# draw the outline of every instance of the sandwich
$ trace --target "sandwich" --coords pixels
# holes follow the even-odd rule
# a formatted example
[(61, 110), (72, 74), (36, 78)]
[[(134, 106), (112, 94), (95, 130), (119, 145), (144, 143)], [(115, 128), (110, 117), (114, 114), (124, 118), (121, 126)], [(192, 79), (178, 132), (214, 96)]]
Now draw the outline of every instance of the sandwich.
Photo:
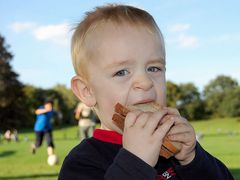
[[(154, 103), (140, 104), (132, 106), (125, 107), (119, 103), (118, 102), (115, 106), (115, 112), (113, 115), (112, 119), (115, 125), (123, 131), (124, 127), (124, 123), (125, 117), (126, 117), (128, 112), (135, 110), (140, 110), (144, 112), (152, 112), (161, 111), (162, 107), (158, 104)], [(160, 156), (162, 156), (166, 158), (167, 159), (173, 156), (179, 152), (181, 147), (181, 144), (177, 142), (173, 142), (166, 137), (163, 140), (162, 145), (160, 151)]]

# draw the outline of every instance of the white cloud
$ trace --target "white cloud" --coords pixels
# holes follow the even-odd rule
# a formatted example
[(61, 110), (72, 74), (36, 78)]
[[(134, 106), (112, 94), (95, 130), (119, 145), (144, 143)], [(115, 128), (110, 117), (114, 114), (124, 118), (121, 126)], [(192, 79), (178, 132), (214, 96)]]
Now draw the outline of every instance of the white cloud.
[(35, 38), (40, 41), (51, 41), (56, 43), (63, 44), (63, 45), (67, 43), (68, 42), (68, 38), (69, 34), (68, 33), (69, 31), (67, 23), (64, 23), (60, 24), (50, 25), (44, 26), (40, 26), (35, 29), (34, 29), (33, 33)]
[(169, 34), (167, 40), (167, 42), (171, 44), (175, 44), (177, 46), (181, 48), (195, 48), (199, 46), (199, 38), (197, 36), (191, 35), (190, 36), (188, 32), (185, 32), (191, 28), (191, 25), (187, 23), (183, 24), (184, 23), (176, 23), (168, 28), (169, 30)]
[(199, 46), (199, 39), (195, 36), (188, 35), (184, 34), (180, 34), (177, 39), (177, 43), (180, 47), (185, 48), (194, 48)]
[(70, 36), (69, 32), (69, 28), (67, 23), (54, 24), (46, 25), (40, 25), (36, 23), (32, 22), (15, 22), (11, 24), (10, 27), (13, 31), (18, 33), (21, 32), (29, 32), (36, 40), (40, 41), (44, 41), (58, 44), (63, 45), (67, 45), (69, 41)]
[(178, 23), (179, 24), (175, 24), (169, 27), (169, 31), (172, 32), (180, 32), (185, 31), (189, 29), (190, 29), (191, 25), (190, 24), (186, 24)]
[(10, 27), (13, 31), (17, 33), (22, 32), (28, 30), (30, 30), (34, 29), (34, 28), (36, 24), (31, 22), (15, 22), (11, 24)]

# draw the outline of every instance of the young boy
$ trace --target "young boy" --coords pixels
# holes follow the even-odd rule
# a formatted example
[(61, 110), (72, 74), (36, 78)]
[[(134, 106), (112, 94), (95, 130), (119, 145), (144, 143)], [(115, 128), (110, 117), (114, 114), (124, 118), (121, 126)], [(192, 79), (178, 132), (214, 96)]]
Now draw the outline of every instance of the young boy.
[[(109, 6), (99, 7), (93, 12), (89, 12), (85, 18), (77, 27), (72, 39), (72, 55), (74, 67), (77, 74), (72, 80), (72, 90), (79, 99), (88, 106), (93, 108), (101, 121), (101, 125), (100, 129), (95, 130), (93, 137), (84, 140), (71, 151), (64, 161), (59, 175), (59, 179), (74, 179), (89, 180), (104, 179), (125, 180), (186, 179), (233, 179), (226, 167), (218, 160), (209, 154), (196, 142), (194, 130), (187, 120), (180, 116), (179, 112), (173, 108), (166, 107), (161, 111), (153, 113), (146, 113), (139, 111), (133, 111), (128, 113), (125, 120), (125, 127), (122, 132), (113, 122), (112, 119), (115, 104), (119, 102), (124, 105), (134, 105), (152, 102), (156, 102), (162, 106), (166, 106), (165, 63), (165, 49), (162, 35), (152, 16), (143, 10), (134, 7), (121, 5), (107, 5)], [(180, 142), (182, 146), (180, 152), (170, 159), (162, 158), (159, 154), (163, 138), (166, 136), (173, 141)]]

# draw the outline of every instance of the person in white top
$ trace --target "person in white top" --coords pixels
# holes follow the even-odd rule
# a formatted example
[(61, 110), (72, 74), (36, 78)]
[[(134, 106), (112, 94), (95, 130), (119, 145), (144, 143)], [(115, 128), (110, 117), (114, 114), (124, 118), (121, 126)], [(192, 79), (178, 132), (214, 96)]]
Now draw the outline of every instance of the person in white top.
[(83, 103), (81, 102), (79, 102), (75, 110), (75, 117), (77, 121), (78, 119), (79, 131), (79, 135), (81, 140), (91, 137), (93, 134), (93, 130), (94, 132), (95, 124), (92, 109)]

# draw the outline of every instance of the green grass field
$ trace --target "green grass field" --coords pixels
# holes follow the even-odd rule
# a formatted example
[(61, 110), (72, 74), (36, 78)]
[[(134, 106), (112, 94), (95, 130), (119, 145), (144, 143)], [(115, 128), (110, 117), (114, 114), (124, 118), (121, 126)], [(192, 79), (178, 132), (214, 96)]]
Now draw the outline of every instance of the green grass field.
[[(46, 143), (39, 149), (35, 155), (30, 154), (30, 145), (35, 136), (31, 130), (19, 131), (20, 142), (12, 142), (8, 143), (5, 141), (0, 141), (0, 179), (6, 180), (15, 179), (13, 180), (27, 179), (46, 180), (57, 179), (61, 164), (64, 158), (72, 147), (79, 143), (77, 136), (78, 126), (73, 127), (55, 128), (54, 132), (54, 136), (56, 147), (56, 152), (59, 157), (60, 161), (59, 165), (51, 167), (47, 163)], [(235, 118), (236, 119), (219, 119), (208, 121), (201, 121), (192, 123), (197, 133), (203, 133), (204, 135), (200, 142), (201, 145), (209, 152), (225, 163), (226, 165), (231, 171), (235, 179), (240, 179), (240, 120)]]
[(204, 148), (206, 150), (213, 155), (222, 161), (230, 170), (236, 180), (240, 180), (240, 119), (238, 118), (230, 118), (228, 119), (216, 119), (208, 121), (204, 121), (196, 122), (192, 123), (196, 131), (196, 133), (200, 133), (200, 132), (204, 134), (203, 138), (200, 141), (200, 143)]

